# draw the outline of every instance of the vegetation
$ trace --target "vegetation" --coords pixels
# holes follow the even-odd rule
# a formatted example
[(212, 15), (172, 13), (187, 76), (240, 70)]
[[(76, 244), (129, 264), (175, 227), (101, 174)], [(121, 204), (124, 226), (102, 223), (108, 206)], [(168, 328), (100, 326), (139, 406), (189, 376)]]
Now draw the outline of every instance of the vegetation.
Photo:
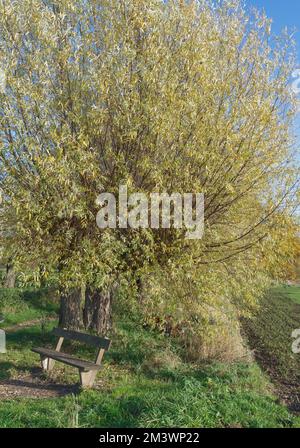
[[(158, 332), (145, 329), (138, 317), (128, 320), (118, 317), (118, 323), (114, 331), (113, 344), (105, 359), (104, 367), (99, 375), (96, 389), (89, 391), (78, 391), (63, 397), (54, 398), (0, 397), (0, 427), (256, 427), (300, 427), (300, 420), (289, 413), (284, 406), (279, 403), (266, 376), (254, 362), (198, 364), (185, 362), (182, 350), (175, 340), (167, 337)], [(30, 374), (38, 364), (37, 356), (29, 350), (34, 345), (54, 344), (54, 340), (49, 335), (49, 330), (56, 322), (46, 324), (45, 331), (37, 324), (28, 328), (20, 328), (8, 334), (8, 352), (0, 358), (0, 395), (2, 382), (15, 379), (27, 382)], [(58, 363), (49, 377), (45, 377), (41, 380), (50, 387), (59, 384), (71, 385), (78, 380), (76, 370)], [(92, 355), (91, 351), (80, 344), (76, 349), (79, 355), (88, 358)]]
[[(6, 86), (0, 90), (0, 239), (1, 273), (0, 306), (8, 334), (8, 351), (0, 361), (0, 385), (0, 426), (254, 426), (292, 427), (300, 423), (277, 399), (268, 380), (252, 359), (244, 335), (262, 367), (269, 370), (276, 386), (298, 381), (299, 362), (290, 349), (290, 332), (298, 327), (299, 294), (296, 288), (285, 291), (270, 290), (271, 284), (299, 280), (299, 226), (294, 216), (299, 194), (299, 178), (291, 129), (296, 111), (296, 101), (288, 83), (295, 66), (293, 42), (287, 32), (280, 36), (272, 35), (271, 22), (263, 13), (247, 11), (240, 0), (167, 0), (22, 0), (0, 1), (0, 66), (6, 70)], [(52, 342), (46, 330), (54, 324), (108, 336), (114, 341), (97, 390), (75, 392), (73, 371), (61, 365), (49, 376), (34, 376), (32, 366), (38, 365), (30, 347)], [(106, 202), (99, 199), (101, 192), (118, 195), (121, 184), (131, 193), (143, 193), (148, 199), (152, 193), (204, 193), (204, 238), (186, 239), (187, 227), (177, 227), (176, 201), (169, 196), (170, 228), (151, 228), (148, 216), (142, 217), (140, 200), (126, 200), (129, 214), (117, 219), (115, 228), (110, 228)], [(45, 384), (64, 384), (59, 390), (64, 397), (48, 399), (34, 401), (25, 397), (11, 400), (1, 388), (10, 381), (10, 385), (36, 381), (37, 391)], [(97, 225), (97, 215), (108, 218), (102, 227)], [(75, 347), (78, 352), (91, 357), (89, 350)]]
[[(38, 0), (25, 0), (21, 3), (8, 0), (0, 5), (0, 57), (7, 68), (7, 89), (1, 93), (0, 134), (0, 186), (3, 191), (1, 218), (5, 260), (12, 260), (23, 282), (57, 284), (61, 294), (60, 324), (69, 327), (81, 327), (106, 334), (111, 326), (111, 302), (121, 297), (143, 310), (147, 316), (163, 318), (171, 314), (173, 320), (203, 338), (209, 335), (212, 343), (216, 334), (235, 326), (238, 335), (238, 315), (250, 312), (271, 277), (278, 277), (295, 255), (290, 241), (295, 237), (295, 226), (290, 214), (292, 197), (298, 185), (293, 159), (290, 128), (294, 115), (293, 99), (287, 80), (295, 67), (289, 36), (275, 37), (270, 32), (270, 21), (262, 14), (247, 15), (239, 1), (221, 2), (216, 8), (211, 1), (169, 1), (69, 0), (46, 2)], [(126, 185), (129, 192), (142, 192), (149, 196), (151, 192), (205, 193), (205, 237), (201, 240), (185, 239), (185, 229), (151, 229), (147, 226), (134, 229), (99, 229), (95, 223), (99, 207), (95, 201), (100, 192), (117, 193), (120, 184)], [(207, 331), (211, 319), (221, 324), (214, 332)], [(138, 204), (132, 204), (138, 223)]]
[(298, 304), (300, 304), (300, 293), (299, 286), (294, 285), (290, 285), (288, 286), (281, 286), (277, 288), (274, 288), (274, 292), (280, 295), (288, 297), (290, 300)]
[(265, 297), (259, 312), (253, 318), (245, 323), (245, 329), (251, 346), (255, 351), (258, 361), (263, 368), (266, 368), (277, 388), (279, 393), (291, 406), (295, 410), (299, 411), (300, 383), (300, 354), (292, 352), (292, 344), (295, 339), (291, 337), (293, 331), (300, 328), (300, 287), (285, 286), (275, 288)]
[(28, 288), (24, 289), (18, 288), (10, 289), (4, 288), (0, 288), (0, 313), (4, 316), (5, 320), (4, 323), (5, 327), (12, 326), (34, 320), (40, 321), (44, 316), (45, 319), (57, 317), (58, 304), (53, 291), (46, 289), (35, 290), (34, 288)]

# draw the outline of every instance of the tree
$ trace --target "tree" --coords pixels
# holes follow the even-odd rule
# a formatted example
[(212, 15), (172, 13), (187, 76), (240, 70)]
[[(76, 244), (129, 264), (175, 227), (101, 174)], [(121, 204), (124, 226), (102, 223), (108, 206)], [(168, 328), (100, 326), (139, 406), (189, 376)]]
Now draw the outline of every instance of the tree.
[(12, 265), (9, 261), (6, 265), (6, 272), (5, 283), (5, 287), (10, 288), (14, 288), (15, 286), (16, 278), (16, 274)]
[[(113, 285), (135, 284), (157, 272), (170, 272), (179, 278), (191, 278), (196, 303), (202, 302), (197, 285), (206, 290), (203, 279), (212, 274), (229, 296), (229, 283), (236, 284), (248, 267), (253, 274), (262, 266), (261, 253), (270, 261), (273, 255), (266, 241), (274, 225), (274, 213), (286, 214), (290, 197), (298, 187), (292, 165), (290, 126), (293, 118), (293, 99), (287, 81), (294, 67), (288, 35), (275, 40), (270, 33), (270, 23), (264, 15), (255, 13), (249, 18), (238, 1), (224, 1), (215, 5), (208, 1), (102, 0), (69, 0), (55, 1), (25, 0), (21, 3), (7, 0), (0, 5), (0, 58), (6, 68), (7, 88), (0, 96), (1, 184), (4, 194), (3, 226), (11, 231), (3, 238), (7, 252), (14, 251), (16, 264), (27, 281), (55, 274), (62, 290), (62, 311), (71, 326), (81, 325), (80, 290), (86, 289), (85, 324), (99, 332), (109, 329)], [(205, 237), (201, 240), (186, 240), (184, 231), (176, 229), (99, 229), (94, 221), (98, 210), (95, 200), (100, 192), (117, 193), (120, 184), (126, 184), (129, 192), (205, 192)]]
[[(6, 260), (2, 260), (2, 247), (0, 247), (0, 256), (1, 264), (5, 263), (5, 271), (4, 286), (7, 288), (14, 288), (15, 286), (16, 278), (16, 274), (13, 267), (12, 259)], [(1, 207), (2, 199), (2, 192), (0, 189), (0, 205)], [(0, 234), (1, 232), (1, 227), (0, 228)], [(0, 221), (0, 226), (1, 226), (1, 222)]]

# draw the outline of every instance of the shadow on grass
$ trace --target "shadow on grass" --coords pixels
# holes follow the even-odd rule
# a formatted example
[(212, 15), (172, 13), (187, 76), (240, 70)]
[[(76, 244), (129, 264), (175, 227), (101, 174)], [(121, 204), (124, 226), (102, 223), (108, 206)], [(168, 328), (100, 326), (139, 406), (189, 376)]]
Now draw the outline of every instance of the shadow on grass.
[(39, 327), (31, 327), (29, 328), (23, 328), (17, 331), (11, 333), (7, 333), (6, 338), (6, 343), (7, 353), (0, 356), (0, 380), (7, 379), (11, 377), (10, 371), (15, 371), (20, 374), (26, 372), (34, 373), (35, 363), (31, 361), (34, 355), (30, 351), (32, 347), (39, 345), (49, 345), (53, 344), (53, 337), (48, 333), (42, 333)]
[(7, 350), (11, 349), (23, 351), (28, 350), (37, 345), (42, 345), (49, 344), (50, 346), (54, 344), (57, 339), (51, 334), (50, 330), (54, 325), (48, 324), (47, 331), (42, 331), (40, 327), (36, 326), (28, 328), (22, 328), (16, 331), (7, 334)]
[[(170, 384), (148, 383), (136, 383), (112, 392), (103, 391), (100, 398), (96, 391), (89, 391), (81, 394), (79, 404), (84, 404), (84, 409), (81, 413), (80, 420), (84, 427), (85, 423), (92, 427), (113, 428), (130, 428), (139, 427), (144, 418), (149, 419), (155, 402), (155, 407), (164, 406), (163, 402), (160, 403), (160, 397), (171, 396), (174, 385)], [(170, 401), (166, 404), (170, 406)]]
[(12, 362), (8, 361), (0, 361), (0, 381), (9, 379), (11, 376), (10, 372), (12, 368), (13, 369), (19, 372), (24, 372), (25, 366), (19, 366)]
[(170, 340), (157, 331), (145, 330), (139, 322), (127, 321), (123, 321), (119, 323), (117, 332), (111, 336), (112, 344), (110, 349), (106, 357), (108, 359), (112, 362), (118, 364), (126, 364), (132, 367), (138, 367), (145, 361), (160, 350), (164, 350), (170, 344)]
[(42, 312), (49, 313), (53, 314), (58, 312), (59, 305), (57, 298), (53, 289), (45, 288), (39, 289), (31, 289), (21, 290), (21, 296), (24, 300), (26, 302), (33, 308)]
[[(142, 413), (147, 412), (147, 405), (145, 400), (139, 397), (123, 397), (114, 403), (112, 401), (108, 403), (101, 403), (97, 404), (96, 410), (97, 414), (102, 416), (101, 421), (101, 427), (121, 428), (123, 427), (132, 428), (138, 426), (138, 420)], [(97, 423), (94, 425), (97, 426)]]

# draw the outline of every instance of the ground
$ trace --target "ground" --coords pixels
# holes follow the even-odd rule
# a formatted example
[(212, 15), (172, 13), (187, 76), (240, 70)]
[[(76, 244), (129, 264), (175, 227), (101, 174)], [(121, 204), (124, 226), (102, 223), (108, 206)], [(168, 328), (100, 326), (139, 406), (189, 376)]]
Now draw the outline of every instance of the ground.
[(254, 319), (248, 320), (244, 326), (250, 346), (254, 351), (255, 357), (258, 363), (269, 376), (274, 384), (277, 395), (286, 403), (290, 410), (300, 413), (300, 353), (295, 355), (292, 351), (292, 332), (296, 329), (300, 328), (300, 286), (282, 286), (273, 289), (265, 298), (262, 306), (257, 313)]
[[(20, 298), (27, 303), (15, 313), (6, 313), (6, 321), (0, 326), (7, 329), (7, 354), (0, 354), (0, 427), (202, 427), (300, 427), (300, 418), (288, 410), (278, 390), (282, 387), (275, 381), (277, 365), (269, 371), (260, 358), (261, 348), (259, 344), (254, 351), (259, 362), (244, 363), (199, 365), (185, 362), (180, 347), (171, 339), (143, 327), (138, 318), (130, 319), (118, 318), (112, 336), (112, 348), (105, 356), (103, 369), (98, 375), (94, 390), (82, 391), (78, 385), (78, 374), (76, 370), (57, 363), (53, 372), (47, 375), (42, 372), (39, 366), (39, 357), (29, 350), (35, 345), (53, 346), (55, 340), (50, 334), (51, 329), (56, 323), (57, 305), (48, 292), (23, 290)], [(283, 289), (273, 291), (267, 303), (275, 302), (275, 316), (286, 306), (289, 325), (300, 329), (300, 313), (294, 318), (291, 314), (297, 306), (298, 290)], [(244, 323), (250, 343), (254, 343), (254, 335), (263, 339), (259, 315), (253, 323)], [(63, 348), (86, 358), (93, 359), (94, 350), (77, 344), (68, 344)], [(295, 374), (300, 359), (300, 355), (293, 355), (288, 344), (292, 339), (284, 339), (283, 346), (295, 364), (291, 363), (291, 368)], [(276, 340), (271, 336), (272, 344), (266, 340), (265, 353), (272, 353)], [(278, 340), (281, 341), (281, 333), (278, 327)], [(274, 384), (269, 379), (269, 372)]]

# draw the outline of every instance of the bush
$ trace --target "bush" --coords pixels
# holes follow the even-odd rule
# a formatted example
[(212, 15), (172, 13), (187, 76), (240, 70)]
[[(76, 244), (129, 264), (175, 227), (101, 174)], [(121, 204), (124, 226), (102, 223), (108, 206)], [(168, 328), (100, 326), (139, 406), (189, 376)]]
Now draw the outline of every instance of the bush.
[(142, 367), (143, 372), (151, 375), (155, 375), (160, 372), (169, 372), (173, 371), (177, 369), (181, 366), (181, 360), (179, 356), (168, 348), (153, 354), (147, 359), (143, 362)]
[(4, 268), (0, 266), (0, 288), (4, 285), (5, 277), (5, 272)]
[(243, 340), (240, 331), (238, 323), (234, 323), (232, 326), (228, 325), (222, 325), (218, 323), (206, 333), (197, 333), (192, 331), (188, 331), (179, 337), (185, 348), (185, 359), (190, 362), (206, 361), (210, 362), (215, 361), (230, 363), (243, 360), (249, 362), (252, 360), (251, 354)]
[(189, 319), (179, 321), (172, 314), (161, 316), (149, 313), (144, 316), (144, 327), (154, 329), (176, 340), (183, 349), (183, 358), (189, 362), (217, 361), (224, 362), (233, 362), (242, 360), (247, 362), (252, 360), (251, 353), (246, 343), (243, 339), (241, 332), (238, 314), (232, 305), (224, 298), (223, 308), (207, 306)]
[(22, 293), (19, 289), (15, 288), (0, 288), (0, 312), (2, 313), (19, 312), (26, 310), (28, 307), (27, 303), (23, 300)]

